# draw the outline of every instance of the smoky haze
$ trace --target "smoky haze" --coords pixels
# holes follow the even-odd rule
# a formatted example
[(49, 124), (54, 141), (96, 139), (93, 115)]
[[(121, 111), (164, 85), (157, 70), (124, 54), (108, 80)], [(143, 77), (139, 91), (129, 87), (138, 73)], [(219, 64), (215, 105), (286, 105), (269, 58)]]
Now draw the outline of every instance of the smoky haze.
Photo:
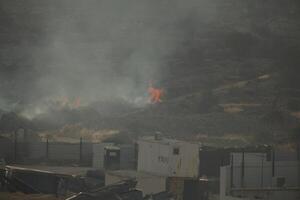
[[(30, 13), (40, 13), (41, 19), (32, 19), (38, 21), (37, 30), (41, 30), (42, 34), (37, 34), (36, 41), (29, 41), (18, 44), (16, 48), (25, 48), (20, 54), (26, 58), (21, 58), (15, 69), (10, 71), (8, 75), (3, 73), (2, 78), (6, 80), (5, 92), (1, 97), (2, 108), (13, 109), (17, 108), (28, 115), (33, 115), (45, 111), (50, 101), (59, 101), (64, 98), (72, 100), (79, 98), (82, 105), (86, 105), (99, 100), (122, 99), (137, 105), (145, 105), (147, 88), (151, 81), (163, 88), (163, 76), (168, 73), (166, 59), (171, 56), (174, 51), (178, 49), (189, 33), (182, 27), (186, 19), (192, 16), (194, 20), (208, 20), (212, 17), (213, 9), (212, 3), (208, 4), (204, 1), (182, 1), (178, 0), (150, 1), (126, 1), (122, 0), (116, 1), (97, 1), (93, 0), (85, 1), (73, 0), (71, 1), (53, 1), (45, 3), (30, 1), (21, 5), (13, 1), (16, 5), (21, 6), (21, 10), (25, 17)], [(15, 7), (14, 3), (8, 2), (4, 4), (6, 10)], [(14, 13), (9, 11), (5, 13), (8, 18)], [(26, 59), (26, 66), (22, 63), (22, 59)], [(20, 19), (20, 24), (25, 26), (24, 22)], [(13, 22), (18, 22), (18, 18)]]

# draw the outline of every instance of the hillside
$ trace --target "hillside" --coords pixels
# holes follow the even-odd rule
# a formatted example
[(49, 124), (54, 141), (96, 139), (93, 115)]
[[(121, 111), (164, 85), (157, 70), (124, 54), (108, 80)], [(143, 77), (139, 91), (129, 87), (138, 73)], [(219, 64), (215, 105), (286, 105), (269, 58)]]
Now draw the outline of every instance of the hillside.
[[(210, 142), (235, 144), (237, 140), (246, 144), (251, 142), (264, 143), (288, 140), (299, 136), (300, 86), (299, 54), (300, 40), (300, 27), (298, 26), (300, 18), (300, 6), (297, 0), (281, 1), (263, 1), (214, 0), (209, 4), (215, 12), (205, 19), (201, 18), (202, 14), (196, 9), (174, 21), (170, 16), (157, 27), (164, 30), (162, 37), (170, 37), (170, 41), (176, 41), (176, 47), (159, 59), (158, 69), (153, 72), (155, 86), (164, 89), (164, 95), (161, 103), (138, 106), (119, 97), (113, 98), (109, 101), (100, 99), (76, 109), (55, 109), (32, 118), (29, 127), (37, 131), (58, 130), (67, 125), (76, 124), (94, 130), (114, 130), (135, 135), (148, 134), (159, 131), (167, 135)], [(26, 5), (12, 1), (15, 3), (3, 3), (0, 19), (1, 23), (0, 29), (1, 59), (1, 82), (2, 96), (10, 97), (0, 101), (5, 111), (16, 101), (20, 107), (14, 108), (14, 112), (21, 113), (23, 107), (43, 97), (45, 90), (38, 90), (39, 82), (33, 81), (41, 72), (37, 66), (32, 70), (27, 70), (32, 64), (35, 54), (31, 54), (48, 42), (49, 31), (43, 25), (51, 14), (52, 22), (64, 21), (64, 17), (53, 15), (55, 7), (42, 3), (34, 3)], [(124, 60), (131, 48), (116, 48), (109, 56), (115, 63), (114, 68), (119, 74), (126, 73), (118, 65), (129, 65)], [(151, 77), (136, 79), (137, 91), (143, 90), (147, 93), (147, 82)], [(157, 18), (153, 16), (144, 19), (145, 26), (156, 26)], [(84, 40), (85, 45), (93, 45), (94, 34), (89, 41)], [(84, 98), (90, 93), (83, 93)], [(160, 46), (154, 45), (154, 49)]]

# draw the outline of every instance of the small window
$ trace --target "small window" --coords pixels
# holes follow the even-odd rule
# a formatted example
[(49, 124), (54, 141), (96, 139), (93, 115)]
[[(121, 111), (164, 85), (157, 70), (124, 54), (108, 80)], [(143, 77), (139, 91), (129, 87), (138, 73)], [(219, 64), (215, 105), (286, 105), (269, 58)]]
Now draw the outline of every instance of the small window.
[(109, 152), (109, 156), (117, 156), (117, 153), (115, 152)]
[(179, 155), (180, 151), (179, 148), (173, 148), (173, 155)]

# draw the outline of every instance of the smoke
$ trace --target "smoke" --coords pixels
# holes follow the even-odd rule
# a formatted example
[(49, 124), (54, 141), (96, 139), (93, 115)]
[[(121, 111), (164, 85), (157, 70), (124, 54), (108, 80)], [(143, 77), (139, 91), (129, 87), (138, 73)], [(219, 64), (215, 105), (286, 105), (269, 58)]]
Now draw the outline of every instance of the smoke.
[[(35, 115), (46, 111), (48, 106), (64, 98), (74, 99), (79, 98), (82, 105), (87, 105), (98, 100), (122, 99), (137, 105), (144, 105), (147, 93), (147, 88), (150, 81), (157, 83), (161, 82), (166, 72), (167, 60), (180, 47), (186, 36), (186, 30), (182, 29), (182, 25), (192, 14), (195, 21), (209, 18), (212, 7), (208, 7), (207, 1), (191, 0), (186, 1), (176, 0), (150, 1), (132, 0), (90, 0), (86, 1), (78, 0), (66, 0), (62, 1), (53, 1), (46, 3), (32, 2), (27, 7), (30, 12), (37, 12), (42, 10), (42, 17), (39, 21), (38, 29), (42, 29), (38, 44), (29, 44), (30, 63), (27, 72), (34, 72), (32, 76), (28, 75), (26, 81), (30, 83), (25, 88), (19, 80), (16, 88), (17, 98), (23, 98), (14, 102), (21, 102), (26, 101), (25, 108), (22, 112), (31, 117)], [(20, 79), (20, 73), (16, 73), (13, 78)]]

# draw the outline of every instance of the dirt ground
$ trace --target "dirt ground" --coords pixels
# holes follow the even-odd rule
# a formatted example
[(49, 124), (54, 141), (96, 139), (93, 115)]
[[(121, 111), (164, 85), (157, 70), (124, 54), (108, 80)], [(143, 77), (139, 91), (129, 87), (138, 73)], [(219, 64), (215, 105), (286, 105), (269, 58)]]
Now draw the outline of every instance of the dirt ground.
[(0, 200), (63, 200), (52, 195), (43, 195), (39, 194), (29, 195), (17, 192), (18, 193), (1, 192), (0, 193)]

